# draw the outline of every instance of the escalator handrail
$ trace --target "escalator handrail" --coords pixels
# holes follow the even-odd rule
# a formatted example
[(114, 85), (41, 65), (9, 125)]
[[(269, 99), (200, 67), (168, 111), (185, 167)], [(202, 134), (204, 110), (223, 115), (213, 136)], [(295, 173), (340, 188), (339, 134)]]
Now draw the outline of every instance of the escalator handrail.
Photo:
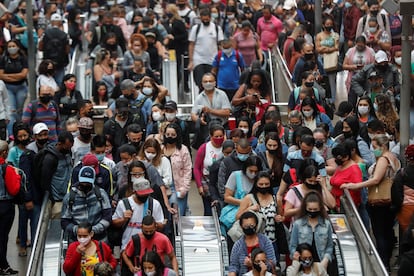
[(27, 267), (26, 276), (32, 276), (37, 275), (38, 267), (43, 262), (39, 261), (44, 248), (44, 238), (48, 232), (44, 230), (41, 234), (41, 227), (47, 227), (48, 222), (50, 217), (50, 213), (48, 211), (49, 196), (49, 192), (46, 190), (42, 203), (39, 217), (39, 221), (37, 225), (35, 238), (33, 240), (32, 250), (30, 255), (29, 262)]
[(357, 219), (358, 223), (361, 227), (360, 226), (365, 241), (367, 241), (369, 246), (369, 252), (367, 253), (374, 255), (375, 259), (379, 260), (379, 262), (380, 268), (383, 273), (383, 275), (388, 275), (388, 272), (383, 263), (379, 255), (373, 242), (372, 241), (371, 237), (368, 232), (363, 225), (364, 225), (357, 208), (353, 200), (349, 191), (345, 189), (344, 191), (344, 195), (341, 200), (346, 200), (349, 204), (350, 205), (352, 210), (351, 210), (356, 219)]
[(223, 257), (224, 255), (222, 251), (223, 250), (222, 245), (222, 238), (221, 231), (218, 214), (217, 212), (217, 208), (218, 207), (214, 206), (212, 208), (212, 215), (216, 231), (216, 235), (218, 244), (218, 250), (220, 258), (220, 268), (222, 268), (222, 275), (225, 275), (225, 269)]
[(272, 102), (277, 102), (277, 97), (275, 89), (274, 73), (273, 66), (274, 65), (272, 57), (272, 52), (269, 48), (268, 53), (269, 60), (268, 61), (270, 74), (271, 88), (271, 98)]
[(75, 74), (75, 72), (76, 66), (80, 57), (79, 49), (79, 45), (76, 45), (75, 49), (72, 56), (70, 63), (69, 72), (71, 74)]

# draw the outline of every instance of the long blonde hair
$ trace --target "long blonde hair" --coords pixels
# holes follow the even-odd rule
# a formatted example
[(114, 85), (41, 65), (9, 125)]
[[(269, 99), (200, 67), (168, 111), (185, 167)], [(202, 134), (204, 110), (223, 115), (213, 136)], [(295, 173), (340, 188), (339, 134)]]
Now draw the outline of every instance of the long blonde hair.
[(166, 8), (166, 12), (168, 12), (168, 11), (173, 14), (173, 17), (172, 18), (177, 20), (181, 20), (181, 18), (178, 13), (178, 9), (176, 5), (174, 4), (168, 4)]

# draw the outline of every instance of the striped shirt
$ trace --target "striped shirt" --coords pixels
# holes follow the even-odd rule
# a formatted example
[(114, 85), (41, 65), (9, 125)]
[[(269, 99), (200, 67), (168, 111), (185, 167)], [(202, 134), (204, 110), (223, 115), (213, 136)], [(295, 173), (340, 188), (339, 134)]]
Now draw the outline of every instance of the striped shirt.
[[(57, 137), (60, 130), (60, 118), (59, 113), (57, 109), (56, 103), (52, 102), (52, 101), (48, 104), (47, 108), (39, 101), (35, 102), (30, 102), (26, 107), (23, 113), (22, 121), (29, 124), (32, 128), (36, 123), (41, 122), (45, 123), (49, 129), (49, 141), (53, 142), (57, 142)], [(34, 104), (37, 104), (37, 108), (33, 107)], [(33, 111), (36, 113), (32, 115)]]

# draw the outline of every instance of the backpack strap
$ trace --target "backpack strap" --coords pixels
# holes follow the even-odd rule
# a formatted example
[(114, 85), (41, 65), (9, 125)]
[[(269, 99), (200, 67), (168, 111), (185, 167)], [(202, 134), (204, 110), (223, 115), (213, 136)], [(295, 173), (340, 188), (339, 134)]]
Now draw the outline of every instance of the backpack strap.
[(127, 211), (128, 210), (132, 210), (132, 208), (129, 202), (128, 198), (126, 198), (122, 199), (122, 200)]
[(99, 248), (101, 255), (102, 259), (101, 262), (104, 262), (105, 261), (105, 257), (102, 243), (103, 242), (99, 241)]
[(131, 237), (133, 242), (134, 250), (133, 254), (135, 254), (131, 257), (133, 257), (133, 261), (135, 266), (139, 266), (140, 260), (141, 245), (140, 236), (137, 234), (136, 234)]
[(289, 174), (293, 183), (297, 183), (297, 178), (296, 169), (292, 168), (289, 169)]
[(95, 185), (94, 188), (95, 195), (101, 206), (102, 211), (103, 209), (103, 199), (102, 194), (99, 187)]
[(70, 189), (69, 194), (69, 206), (70, 212), (72, 212), (72, 208), (74, 204), (76, 195), (75, 191), (72, 189)]
[[(201, 27), (201, 23), (198, 23), (196, 29), (195, 39), (194, 44), (196, 43), (198, 35), (200, 31)], [(214, 23), (213, 24), (215, 25), (216, 35), (216, 43), (217, 49), (219, 49), (218, 46), (218, 40), (219, 32), (218, 25)]]
[(299, 191), (296, 186), (292, 188), (294, 191), (297, 197), (301, 202), (303, 198), (303, 197), (301, 193)]
[(143, 217), (147, 216), (148, 215), (152, 215), (153, 211), (153, 198), (150, 196), (149, 196), (147, 201), (145, 202), (143, 212)]

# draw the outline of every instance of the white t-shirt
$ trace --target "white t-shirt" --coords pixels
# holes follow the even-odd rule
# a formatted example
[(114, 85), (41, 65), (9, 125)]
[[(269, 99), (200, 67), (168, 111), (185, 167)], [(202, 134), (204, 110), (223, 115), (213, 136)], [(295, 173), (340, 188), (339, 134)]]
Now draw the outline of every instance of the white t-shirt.
[(78, 162), (82, 160), (85, 155), (90, 152), (90, 143), (85, 143), (80, 140), (78, 136), (74, 139), (74, 143), (72, 149), (72, 159), (74, 160), (74, 164), (78, 164)]
[(193, 63), (194, 67), (200, 64), (207, 64), (211, 65), (214, 59), (218, 52), (217, 46), (218, 42), (223, 41), (224, 37), (222, 29), (218, 25), (218, 34), (217, 36), (215, 24), (211, 22), (208, 27), (201, 24), (199, 32), (196, 37), (196, 32), (199, 25), (194, 25), (191, 29), (189, 36), (189, 42), (195, 42), (193, 57)]
[[(122, 239), (122, 245), (121, 250), (125, 249), (126, 245), (133, 235), (137, 234), (142, 232), (141, 226), (144, 215), (144, 206), (146, 205), (148, 209), (148, 204), (149, 200), (144, 204), (137, 204), (134, 200), (134, 195), (127, 198), (131, 206), (133, 213), (132, 217), (129, 222), (123, 234)], [(162, 208), (159, 202), (155, 199), (153, 199), (153, 206), (152, 215), (157, 223), (164, 223), (164, 217)], [(123, 218), (124, 212), (127, 210), (122, 200), (118, 202), (115, 212), (112, 217), (112, 220)]]
[[(244, 274), (242, 275), (245, 276), (253, 276), (253, 271), (250, 271)], [(267, 271), (266, 272), (265, 276), (272, 276), (273, 274)]]
[(204, 176), (208, 176), (209, 174), (209, 170), (212, 164), (223, 157), (222, 148), (223, 147), (217, 148), (215, 148), (212, 144), (210, 140), (206, 145), (205, 157), (203, 163), (203, 174)]

